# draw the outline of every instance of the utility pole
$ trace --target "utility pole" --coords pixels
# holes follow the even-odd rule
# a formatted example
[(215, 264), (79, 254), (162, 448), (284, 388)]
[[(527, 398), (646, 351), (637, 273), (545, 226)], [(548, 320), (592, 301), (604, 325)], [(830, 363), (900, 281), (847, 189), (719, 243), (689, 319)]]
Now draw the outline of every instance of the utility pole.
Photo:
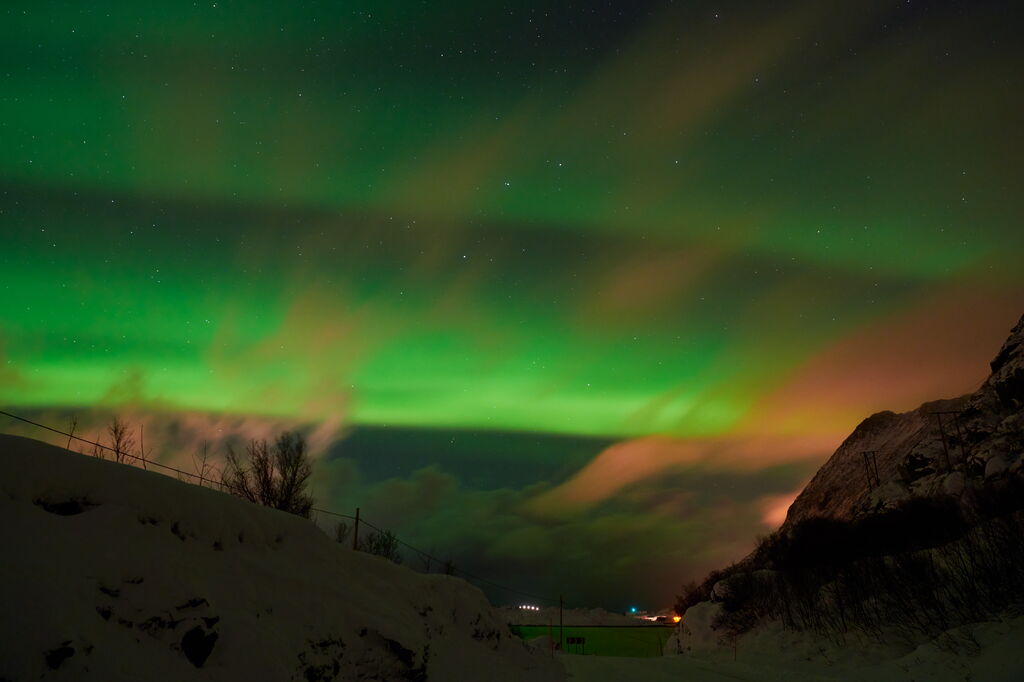
[(876, 451), (862, 451), (869, 490), (880, 485), (880, 479), (877, 466)]
[(962, 467), (966, 465), (966, 452), (964, 446), (964, 438), (960, 426), (959, 417), (963, 410), (948, 410), (946, 411), (937, 411), (930, 413), (938, 418), (937, 419), (947, 470), (952, 470), (953, 466), (951, 461), (945, 428), (942, 416), (952, 416), (953, 422), (953, 426), (955, 427), (961, 455), (960, 466)]
[(360, 515), (360, 510), (357, 506), (355, 517), (353, 537), (353, 550), (358, 550), (358, 535)]

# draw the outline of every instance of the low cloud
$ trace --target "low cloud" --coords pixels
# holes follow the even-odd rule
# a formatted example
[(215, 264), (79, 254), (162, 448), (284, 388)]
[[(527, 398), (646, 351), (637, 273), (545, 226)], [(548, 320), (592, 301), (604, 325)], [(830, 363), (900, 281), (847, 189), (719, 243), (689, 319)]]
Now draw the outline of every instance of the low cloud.
[[(283, 431), (296, 430), (305, 434), (310, 453), (315, 459), (320, 457), (344, 435), (340, 423), (328, 421), (313, 424), (295, 419), (185, 411), (177, 412), (151, 411), (143, 408), (121, 407), (117, 408), (53, 408), (45, 410), (21, 410), (21, 415), (39, 423), (66, 432), (74, 426), (75, 439), (71, 439), (70, 450), (90, 454), (94, 447), (87, 441), (109, 444), (107, 427), (115, 416), (127, 424), (137, 446), (145, 446), (147, 460), (191, 472), (195, 469), (193, 457), (206, 449), (215, 465), (220, 465), (228, 447), (242, 448), (251, 439), (272, 440)], [(4, 430), (64, 447), (68, 446), (69, 437), (21, 422), (13, 422)]]
[(621, 442), (607, 448), (566, 482), (533, 500), (530, 505), (539, 513), (568, 509), (584, 509), (613, 498), (625, 489), (640, 482), (687, 470), (754, 472), (792, 461), (823, 461), (841, 442), (836, 436), (778, 436), (766, 437), (695, 439), (681, 439), (665, 437), (648, 437)]
[(762, 511), (761, 518), (762, 523), (768, 528), (772, 530), (778, 529), (784, 522), (790, 507), (802, 490), (802, 487), (794, 491), (780, 495), (770, 495), (763, 498), (759, 501), (758, 505)]
[[(547, 504), (562, 488), (540, 483), (517, 489), (470, 490), (459, 485), (457, 475), (432, 465), (404, 477), (394, 477), (368, 485), (348, 487), (340, 498), (322, 500), (323, 504), (343, 510), (360, 506), (363, 517), (376, 525), (395, 531), (402, 539), (441, 558), (451, 558), (459, 568), (512, 588), (554, 596), (561, 594), (574, 605), (598, 605), (623, 609), (635, 601), (655, 608), (670, 604), (683, 581), (701, 577), (708, 571), (739, 558), (751, 550), (759, 530), (764, 532), (766, 510), (793, 496), (791, 491), (809, 477), (814, 467), (801, 462), (780, 462), (773, 467), (738, 469), (689, 468), (638, 480), (584, 506)], [(481, 586), (499, 603), (515, 601), (515, 595), (485, 584)], [(420, 568), (422, 562), (413, 552), (407, 552), (407, 561)], [(356, 463), (350, 461), (343, 469), (349, 476)]]
[(930, 293), (912, 307), (866, 324), (862, 328), (837, 340), (803, 363), (778, 389), (764, 396), (751, 411), (744, 430), (769, 433), (792, 431), (849, 432), (860, 420), (879, 410), (903, 411), (913, 409), (925, 401), (943, 397), (952, 397), (975, 390), (988, 374), (988, 364), (1019, 314), (1024, 301), (1018, 289), (951, 286)]

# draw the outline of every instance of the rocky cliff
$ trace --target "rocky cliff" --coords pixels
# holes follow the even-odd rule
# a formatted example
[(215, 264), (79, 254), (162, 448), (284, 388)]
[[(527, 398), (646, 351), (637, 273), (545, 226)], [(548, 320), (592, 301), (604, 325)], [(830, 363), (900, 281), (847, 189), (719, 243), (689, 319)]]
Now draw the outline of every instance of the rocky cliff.
[(946, 494), (957, 496), (969, 495), (987, 480), (1023, 472), (1024, 462), (1024, 317), (1021, 318), (991, 364), (992, 373), (976, 392), (961, 397), (929, 402), (908, 413), (880, 412), (865, 419), (832, 455), (790, 507), (783, 530), (804, 518), (818, 516), (848, 519), (880, 511), (912, 496)]

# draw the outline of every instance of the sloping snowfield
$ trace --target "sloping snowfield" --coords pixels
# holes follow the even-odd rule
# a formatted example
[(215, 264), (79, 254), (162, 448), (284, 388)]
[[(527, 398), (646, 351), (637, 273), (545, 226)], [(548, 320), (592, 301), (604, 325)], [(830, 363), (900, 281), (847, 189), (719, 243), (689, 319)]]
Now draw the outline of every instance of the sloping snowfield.
[(979, 624), (961, 629), (960, 636), (969, 633), (978, 647), (951, 651), (932, 642), (905, 653), (873, 646), (837, 650), (831, 643), (789, 633), (756, 634), (739, 644), (735, 656), (731, 647), (656, 658), (620, 658), (589, 656), (566, 656), (562, 658), (573, 682), (626, 682), (634, 680), (649, 682), (965, 682), (1018, 682), (1024, 679), (1024, 616), (1004, 621)]
[(72, 453), (34, 440), (0, 434), (0, 680), (356, 680), (561, 680), (565, 674), (559, 662), (532, 650), (512, 635), (479, 590), (458, 578), (423, 574), (341, 546), (305, 520), (155, 473)]
[(719, 634), (709, 627), (720, 605), (704, 602), (688, 609), (682, 643), (673, 638), (666, 644), (666, 653), (685, 652), (658, 658), (628, 659), (624, 658), (564, 656), (563, 660), (572, 681), (601, 682), (640, 680), (647, 682), (834, 682), (1018, 682), (1024, 678), (1024, 616), (1008, 617), (1004, 620), (974, 624), (949, 631), (944, 638), (915, 647), (895, 642), (885, 645), (870, 640), (854, 641), (852, 634), (848, 645), (841, 648), (828, 640), (809, 633), (797, 633), (772, 625), (763, 625), (740, 637), (734, 646), (723, 643)]

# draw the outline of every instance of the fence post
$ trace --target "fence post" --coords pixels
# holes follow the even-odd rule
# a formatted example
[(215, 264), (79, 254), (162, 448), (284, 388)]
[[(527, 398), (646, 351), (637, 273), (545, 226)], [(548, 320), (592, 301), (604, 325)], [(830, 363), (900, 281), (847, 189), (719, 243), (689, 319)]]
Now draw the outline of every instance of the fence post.
[(560, 642), (559, 646), (560, 650), (564, 651), (563, 619), (563, 599), (561, 594), (559, 597), (559, 620)]
[(76, 417), (72, 416), (70, 424), (71, 426), (67, 444), (66, 449), (70, 452), (70, 446), (78, 423)]
[(146, 463), (146, 454), (144, 444), (144, 424), (140, 424), (140, 457), (142, 462), (142, 466), (144, 470), (148, 470)]
[(358, 550), (358, 536), (360, 516), (360, 510), (357, 506), (355, 517), (353, 535), (353, 550)]

